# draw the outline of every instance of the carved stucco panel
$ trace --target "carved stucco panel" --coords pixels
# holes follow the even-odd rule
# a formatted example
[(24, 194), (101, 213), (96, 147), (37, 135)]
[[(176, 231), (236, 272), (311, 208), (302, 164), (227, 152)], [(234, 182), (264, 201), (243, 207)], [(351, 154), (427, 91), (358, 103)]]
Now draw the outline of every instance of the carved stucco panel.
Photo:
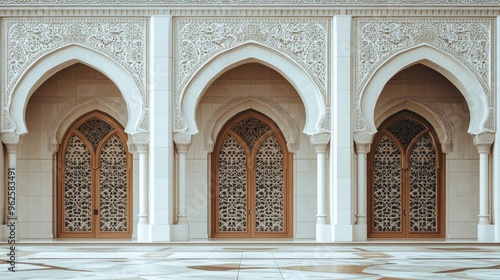
[[(326, 116), (329, 116), (330, 108), (330, 97), (327, 93), (329, 88), (330, 42), (330, 28), (331, 24), (329, 19), (295, 19), (241, 18), (209, 19), (175, 19), (174, 48), (174, 60), (176, 88), (176, 93), (174, 98), (175, 112), (174, 126), (176, 130), (181, 130), (187, 126), (181, 111), (182, 92), (192, 76), (207, 61), (223, 51), (248, 42), (256, 42), (285, 54), (303, 68), (312, 78), (320, 90), (327, 108)], [(325, 117), (321, 124), (322, 128), (330, 130), (330, 117)]]
[(147, 91), (147, 64), (148, 30), (147, 19), (113, 19), (109, 18), (89, 19), (75, 19), (5, 19), (3, 23), (4, 60), (3, 83), (6, 90), (2, 99), (3, 130), (11, 128), (13, 124), (9, 114), (9, 108), (13, 92), (17, 82), (31, 65), (43, 56), (55, 50), (68, 45), (77, 44), (96, 50), (108, 56), (124, 67), (131, 75), (140, 91), (143, 109), (138, 129), (145, 131), (149, 131), (149, 123), (148, 114), (149, 103)]
[(361, 97), (362, 91), (375, 71), (389, 58), (399, 52), (421, 44), (428, 44), (453, 56), (471, 70), (481, 84), (486, 94), (490, 111), (489, 118), (484, 128), (494, 130), (495, 126), (494, 115), (494, 105), (493, 86), (494, 74), (493, 70), (494, 42), (492, 38), (494, 30), (494, 21), (490, 19), (404, 19), (387, 18), (389, 19), (355, 19), (355, 47), (356, 51), (355, 68), (355, 96), (354, 100), (356, 111), (356, 131), (362, 131), (367, 126), (361, 112)]

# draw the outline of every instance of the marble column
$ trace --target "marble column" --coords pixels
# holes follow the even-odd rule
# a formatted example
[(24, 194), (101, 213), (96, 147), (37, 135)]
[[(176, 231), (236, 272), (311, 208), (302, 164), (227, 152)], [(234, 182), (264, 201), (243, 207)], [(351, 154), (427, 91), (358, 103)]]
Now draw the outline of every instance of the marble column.
[(12, 133), (4, 133), (2, 136), (2, 142), (6, 145), (8, 161), (8, 166), (6, 174), (7, 178), (6, 182), (7, 186), (5, 189), (7, 193), (6, 198), (6, 203), (7, 223), (5, 231), (6, 240), (11, 243), (13, 239), (17, 242), (20, 238), (20, 231), (17, 212), (18, 198), (16, 195), (18, 190), (17, 179), (18, 174), (17, 167), (17, 154), (20, 147), (19, 135)]
[(371, 143), (360, 143), (356, 142), (357, 164), (357, 208), (354, 239), (356, 241), (362, 241), (367, 240), (367, 194), (366, 196), (367, 188), (367, 155), (370, 150)]
[(148, 184), (149, 170), (149, 144), (135, 144), (136, 151), (139, 156), (139, 209), (137, 231), (137, 242), (146, 242), (150, 241), (149, 212), (149, 188)]
[(327, 223), (326, 206), (326, 156), (327, 146), (330, 140), (330, 133), (319, 133), (321, 134), (312, 135), (310, 140), (315, 149), (317, 157), (317, 209), (316, 238), (316, 242), (330, 242), (330, 227)]
[(482, 133), (474, 136), (474, 144), (476, 145), (480, 157), (479, 162), (480, 167), (479, 182), (479, 212), (478, 235), (478, 241), (494, 241), (494, 228), (490, 220), (490, 209), (489, 202), (490, 198), (489, 191), (489, 155), (491, 150), (491, 146), (494, 140), (494, 134), (490, 133)]
[(178, 176), (177, 199), (177, 219), (174, 232), (174, 240), (179, 241), (184, 241), (189, 240), (189, 229), (187, 209), (187, 161), (186, 157), (191, 143), (191, 135), (187, 134), (177, 133), (173, 135), (176, 149), (178, 156)]

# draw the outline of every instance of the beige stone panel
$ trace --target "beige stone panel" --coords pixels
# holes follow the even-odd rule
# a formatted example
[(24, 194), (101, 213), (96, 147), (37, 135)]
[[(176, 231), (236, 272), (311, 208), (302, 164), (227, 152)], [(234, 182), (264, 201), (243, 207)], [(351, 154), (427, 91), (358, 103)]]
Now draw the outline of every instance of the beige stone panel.
[(251, 95), (254, 96), (262, 96), (267, 97), (271, 96), (271, 88), (269, 82), (270, 81), (258, 80), (252, 80), (251, 85)]
[(258, 63), (252, 63), (250, 64), (249, 65), (250, 75), (250, 79), (255, 80), (269, 80), (271, 77), (270, 73), (275, 71), (270, 68)]
[(121, 93), (116, 86), (111, 81), (107, 81), (104, 83), (96, 83), (95, 88), (95, 95), (99, 96), (108, 97), (113, 97), (120, 96), (121, 98)]
[(63, 69), (56, 74), (58, 80), (74, 80), (75, 78), (76, 63)]
[(250, 80), (251, 78), (251, 65), (247, 64), (245, 64), (231, 69), (230, 73), (232, 81), (233, 80)]
[(57, 86), (58, 96), (73, 96), (75, 95), (76, 87), (75, 80), (63, 79), (58, 79), (57, 82)]
[(28, 105), (26, 111), (26, 121), (29, 133), (30, 132), (40, 132), (41, 130), (41, 108), (40, 103), (28, 103)]
[(96, 92), (96, 88), (95, 81), (93, 80), (76, 80), (76, 89), (75, 89), (77, 98), (78, 97), (89, 96), (94, 96)]
[(74, 65), (75, 70), (75, 79), (92, 80), (96, 79), (97, 73), (101, 73), (90, 67), (80, 63)]
[(58, 88), (57, 75), (53, 75), (53, 76), (46, 80), (36, 91), (37, 91), (39, 95), (44, 96), (56, 96), (58, 93)]
[(233, 80), (231, 84), (231, 89), (230, 87), (231, 92), (231, 96), (236, 97), (242, 97), (251, 95), (251, 85), (249, 81), (247, 80)]

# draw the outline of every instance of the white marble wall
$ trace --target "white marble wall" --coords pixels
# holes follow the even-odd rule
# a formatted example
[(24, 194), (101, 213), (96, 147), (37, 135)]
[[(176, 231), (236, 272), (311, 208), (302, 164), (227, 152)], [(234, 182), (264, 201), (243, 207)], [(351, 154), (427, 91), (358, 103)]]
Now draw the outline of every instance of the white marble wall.
[[(444, 77), (435, 71), (422, 65), (416, 65), (402, 71), (393, 77), (386, 85), (376, 106), (382, 108), (384, 103), (401, 96), (412, 96), (417, 97), (421, 100), (432, 104), (442, 111), (454, 126), (454, 147), (452, 152), (446, 155), (446, 238), (477, 238), (477, 228), (479, 209), (479, 156), (476, 148), (472, 141), (472, 136), (467, 133), (469, 122), (469, 111), (465, 99), (455, 86)], [(379, 125), (383, 120), (379, 119), (376, 124)]]
[[(200, 101), (197, 114), (198, 127), (202, 131), (208, 121), (219, 107), (233, 98), (251, 96), (263, 96), (280, 104), (296, 122), (300, 132), (303, 128), (305, 123), (305, 111), (299, 96), (291, 84), (277, 72), (265, 66), (255, 63), (248, 63), (232, 69), (223, 74), (211, 84)], [(293, 181), (294, 207), (293, 211), (294, 221), (294, 238), (315, 238), (316, 210), (316, 154), (310, 143), (309, 137), (301, 133), (300, 142), (300, 149), (293, 155), (294, 171)], [(193, 137), (191, 147), (187, 156), (188, 179), (187, 183), (188, 193), (188, 216), (191, 238), (207, 238), (210, 230), (209, 223), (210, 215), (209, 211), (210, 197), (209, 193), (210, 187), (210, 156), (204, 149), (203, 133), (198, 133)]]

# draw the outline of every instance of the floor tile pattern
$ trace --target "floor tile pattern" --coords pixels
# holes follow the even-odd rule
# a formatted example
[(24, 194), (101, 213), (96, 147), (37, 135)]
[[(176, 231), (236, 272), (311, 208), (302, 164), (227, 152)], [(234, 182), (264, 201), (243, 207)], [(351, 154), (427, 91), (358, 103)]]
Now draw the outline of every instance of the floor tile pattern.
[(336, 245), (252, 244), (219, 244), (187, 245), (165, 244), (145, 245), (132, 244), (102, 244), (88, 245), (76, 244), (18, 245), (16, 249), (16, 273), (9, 272), (6, 255), (9, 251), (6, 243), (1, 248), (0, 279), (120, 279), (124, 280), (141, 279), (239, 279), (432, 279), (500, 279), (500, 246), (464, 245), (397, 245), (393, 244), (365, 245)]

